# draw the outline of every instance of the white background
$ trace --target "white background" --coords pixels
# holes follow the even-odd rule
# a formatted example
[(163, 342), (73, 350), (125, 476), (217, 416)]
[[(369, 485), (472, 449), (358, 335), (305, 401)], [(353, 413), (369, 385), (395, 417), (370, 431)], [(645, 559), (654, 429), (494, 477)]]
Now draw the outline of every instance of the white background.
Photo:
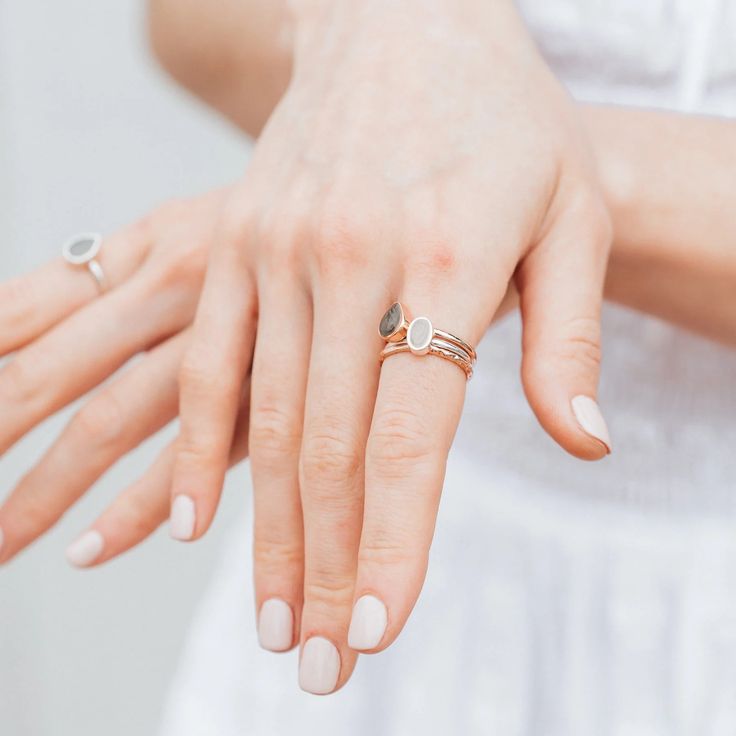
[[(133, 220), (170, 196), (198, 193), (236, 178), (245, 165), (249, 147), (237, 134), (168, 82), (147, 54), (144, 29), (144, 3), (31, 0), (0, 0), (0, 279), (23, 272), (56, 255), (65, 236), (80, 230), (98, 229), (106, 233)], [(0, 732), (1, 736), (144, 735), (154, 732), (167, 681), (173, 671), (193, 606), (207, 580), (223, 530), (240, 508), (245, 482), (243, 470), (235, 476), (213, 532), (201, 543), (189, 547), (170, 540), (163, 529), (152, 541), (98, 571), (72, 571), (62, 555), (67, 544), (94, 519), (114, 495), (139, 475), (160, 444), (160, 440), (127, 458), (80, 502), (51, 533), (0, 572)], [(5, 495), (61, 428), (62, 416), (41, 427), (0, 461), (0, 495)]]

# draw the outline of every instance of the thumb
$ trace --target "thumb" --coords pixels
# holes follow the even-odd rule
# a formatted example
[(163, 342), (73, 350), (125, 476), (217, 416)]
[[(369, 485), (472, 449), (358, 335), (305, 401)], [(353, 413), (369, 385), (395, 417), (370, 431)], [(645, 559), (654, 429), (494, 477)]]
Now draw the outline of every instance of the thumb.
[(517, 271), (516, 282), (519, 289), (523, 328), (522, 382), (529, 403), (543, 428), (566, 450), (581, 459), (596, 460), (610, 453), (612, 445), (606, 424), (597, 402), (597, 390), (600, 368), (600, 316), (604, 280), (611, 235), (608, 214), (595, 204), (570, 208), (558, 218), (545, 238), (528, 254)]

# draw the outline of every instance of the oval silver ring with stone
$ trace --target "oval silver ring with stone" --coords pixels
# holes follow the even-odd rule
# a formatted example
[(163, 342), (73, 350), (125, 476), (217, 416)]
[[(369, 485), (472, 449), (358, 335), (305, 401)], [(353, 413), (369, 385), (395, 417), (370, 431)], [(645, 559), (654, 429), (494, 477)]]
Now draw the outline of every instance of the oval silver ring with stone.
[(108, 285), (107, 278), (101, 265), (96, 259), (102, 245), (102, 236), (98, 233), (87, 232), (77, 234), (66, 241), (62, 248), (62, 255), (69, 265), (86, 267), (94, 279), (100, 293), (106, 292)]

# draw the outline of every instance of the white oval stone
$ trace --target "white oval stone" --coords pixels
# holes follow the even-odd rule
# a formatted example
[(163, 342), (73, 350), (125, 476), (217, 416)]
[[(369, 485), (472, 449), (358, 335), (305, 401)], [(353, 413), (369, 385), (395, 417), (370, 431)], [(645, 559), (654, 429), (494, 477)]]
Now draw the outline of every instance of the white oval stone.
[(426, 354), (433, 336), (434, 331), (431, 321), (425, 317), (418, 317), (412, 321), (408, 329), (406, 339), (410, 349), (413, 353), (420, 354)]

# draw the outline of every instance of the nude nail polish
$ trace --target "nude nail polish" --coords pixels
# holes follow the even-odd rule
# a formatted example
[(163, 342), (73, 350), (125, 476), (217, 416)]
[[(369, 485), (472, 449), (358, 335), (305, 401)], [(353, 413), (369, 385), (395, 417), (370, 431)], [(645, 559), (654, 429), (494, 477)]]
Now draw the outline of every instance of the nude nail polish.
[(305, 642), (302, 651), (299, 669), (299, 685), (304, 691), (314, 694), (327, 694), (333, 691), (337, 685), (340, 669), (340, 657), (337, 648), (328, 640), (322, 637), (312, 637)]
[(379, 645), (385, 633), (388, 620), (388, 615), (386, 607), (382, 601), (373, 595), (364, 595), (355, 602), (348, 634), (348, 644), (352, 649), (360, 651), (373, 649)]
[(284, 600), (273, 598), (265, 601), (261, 606), (258, 619), (258, 635), (260, 646), (270, 651), (279, 652), (290, 650), (293, 642), (293, 623), (294, 619), (292, 609)]
[(66, 553), (66, 557), (69, 563), (77, 567), (85, 567), (91, 564), (99, 557), (103, 550), (104, 546), (104, 539), (98, 531), (91, 530), (84, 533), (67, 548)]
[(574, 397), (571, 401), (573, 412), (579, 425), (587, 434), (601, 442), (605, 446), (607, 453), (611, 453), (612, 446), (608, 428), (598, 405), (592, 398), (582, 395)]
[(169, 524), (170, 536), (175, 539), (183, 541), (191, 540), (194, 534), (196, 522), (196, 510), (194, 501), (191, 497), (184, 495), (177, 495), (172, 504)]

